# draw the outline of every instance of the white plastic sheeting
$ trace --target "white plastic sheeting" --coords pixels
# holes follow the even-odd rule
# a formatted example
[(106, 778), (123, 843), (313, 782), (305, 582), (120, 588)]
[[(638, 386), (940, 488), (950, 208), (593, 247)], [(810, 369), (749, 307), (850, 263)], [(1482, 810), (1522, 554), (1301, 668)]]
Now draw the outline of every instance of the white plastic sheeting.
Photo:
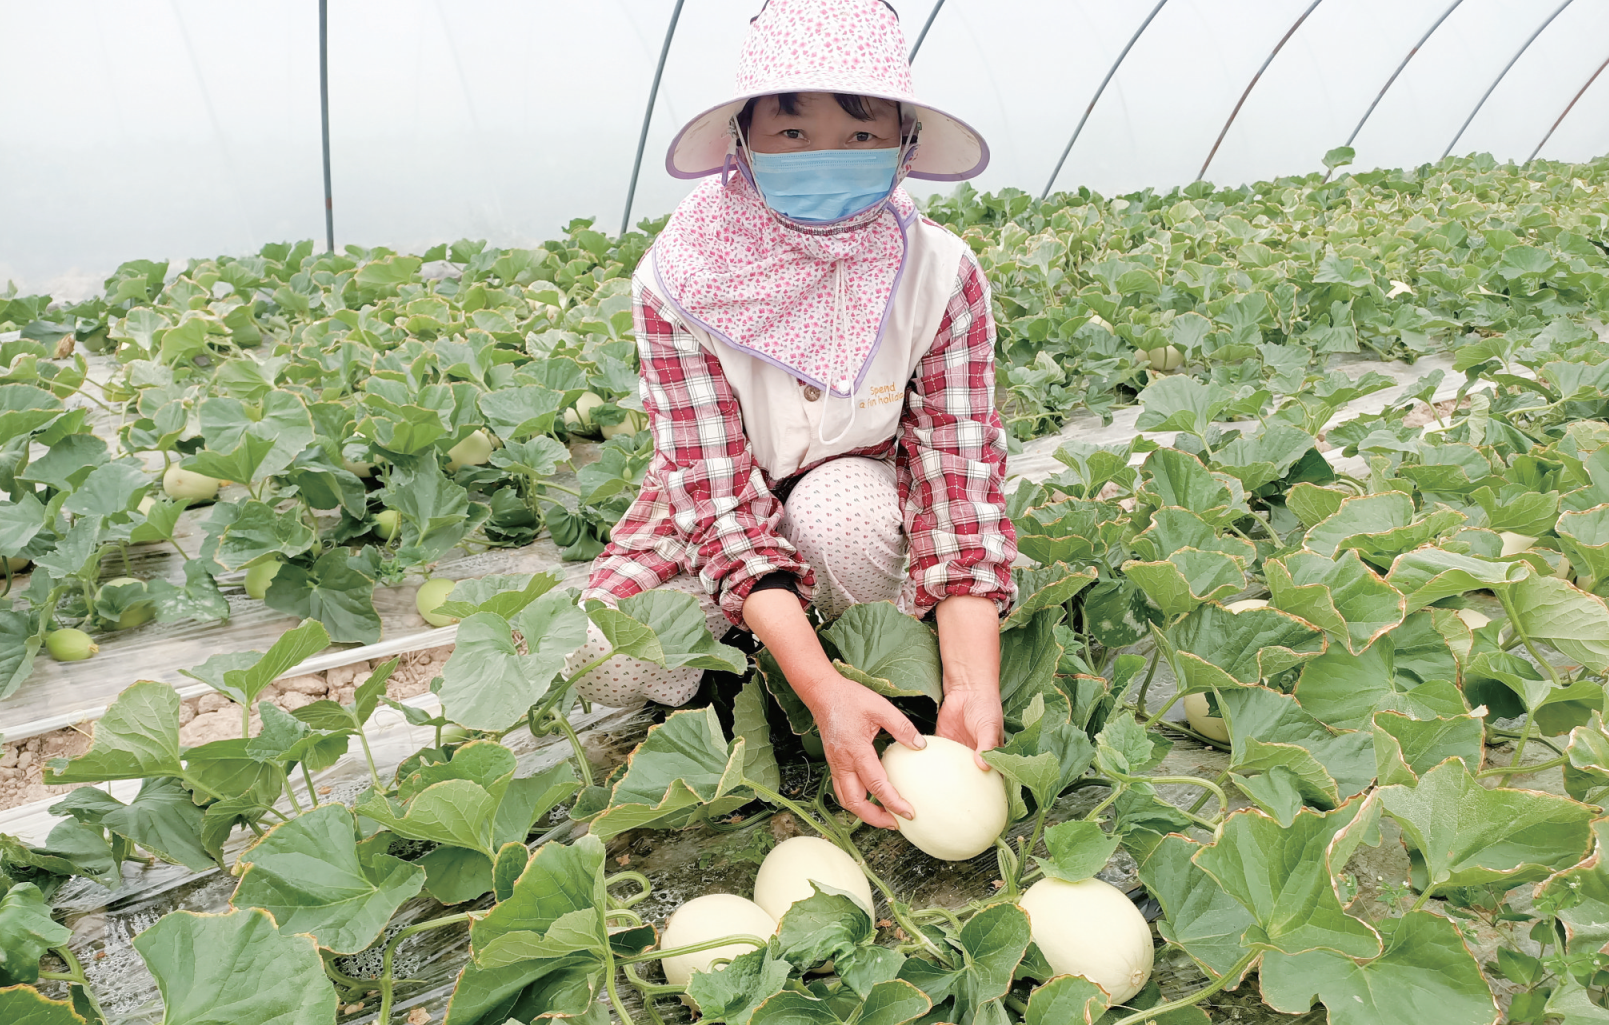
[[(91, 2), (0, 0), (0, 37), (10, 41), (0, 98), (0, 279), (67, 298), (87, 294), (121, 260), (252, 252), (267, 241), (323, 236), (317, 0)], [(647, 93), (674, 0), (329, 0), (329, 35), (333, 191), (337, 243), (417, 248), (466, 236), (526, 246), (555, 235), (574, 216), (595, 216), (611, 232), (620, 222)], [(1041, 191), (1098, 84), (1155, 0), (946, 0), (914, 64), (918, 91), (985, 132), (995, 157), (975, 186)], [(1054, 185), (1112, 192), (1192, 181), (1248, 82), (1310, 0), (1168, 0), (1116, 73)], [(1322, 0), (1252, 90), (1206, 176), (1233, 184), (1318, 168), (1322, 153), (1344, 141), (1394, 69), (1451, 0)], [(1412, 165), (1438, 159), (1486, 89), (1559, 0), (1465, 0), (1405, 69), (1357, 138), (1358, 167)], [(1456, 152), (1485, 151), (1523, 161), (1609, 52), (1609, 0), (1573, 0), (1508, 73), (1459, 142)], [(663, 151), (679, 122), (727, 92), (740, 40), (760, 0), (686, 0), (655, 109), (631, 220), (667, 212), (690, 187), (663, 172)], [(1609, 74), (1588, 90), (1540, 155), (1580, 160), (1609, 150)], [(932, 0), (895, 0), (912, 42), (932, 10)]]

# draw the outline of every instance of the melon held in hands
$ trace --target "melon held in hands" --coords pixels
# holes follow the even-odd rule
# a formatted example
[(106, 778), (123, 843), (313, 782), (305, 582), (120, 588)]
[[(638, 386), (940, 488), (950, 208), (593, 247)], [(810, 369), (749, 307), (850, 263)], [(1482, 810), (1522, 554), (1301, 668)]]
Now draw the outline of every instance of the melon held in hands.
[(1032, 939), (1056, 974), (1080, 974), (1110, 993), (1110, 1005), (1122, 1004), (1141, 991), (1150, 976), (1155, 958), (1150, 928), (1142, 914), (1121, 890), (1093, 877), (1074, 883), (1048, 878), (1031, 885), (1018, 904), (1029, 915)]
[[(734, 935), (751, 935), (764, 941), (776, 931), (777, 922), (754, 902), (733, 894), (708, 894), (683, 903), (667, 920), (660, 942), (661, 950), (689, 946)], [(709, 971), (712, 962), (717, 959), (732, 959), (756, 949), (749, 943), (734, 943), (707, 950), (664, 958), (661, 963), (667, 982), (677, 986), (687, 986), (693, 971)]]
[(834, 843), (818, 837), (797, 836), (782, 842), (767, 854), (756, 877), (754, 888), (754, 902), (768, 914), (779, 921), (792, 905), (813, 895), (812, 883), (846, 892), (869, 914), (873, 913), (872, 893), (867, 878), (852, 858)]
[(1009, 811), (1004, 780), (997, 772), (979, 770), (972, 749), (939, 736), (926, 736), (923, 750), (912, 750), (900, 744), (890, 744), (882, 756), (882, 765), (895, 791), (910, 804), (916, 815), (912, 820), (894, 816), (900, 832), (918, 848), (939, 860), (958, 861), (969, 859), (991, 848), (1008, 821)]

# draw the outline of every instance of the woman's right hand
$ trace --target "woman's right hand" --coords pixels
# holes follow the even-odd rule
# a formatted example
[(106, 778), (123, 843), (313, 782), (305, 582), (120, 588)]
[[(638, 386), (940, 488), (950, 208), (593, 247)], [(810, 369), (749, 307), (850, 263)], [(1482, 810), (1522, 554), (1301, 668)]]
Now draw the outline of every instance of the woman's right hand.
[[(891, 812), (907, 819), (914, 818), (914, 810), (891, 786), (872, 741), (884, 730), (905, 747), (920, 750), (926, 742), (905, 715), (879, 694), (834, 672), (831, 677), (810, 688), (814, 699), (810, 707), (821, 735), (826, 759), (832, 773), (833, 787), (840, 805), (871, 825), (889, 829), (898, 828)], [(880, 807), (867, 798), (868, 793), (880, 803)]]

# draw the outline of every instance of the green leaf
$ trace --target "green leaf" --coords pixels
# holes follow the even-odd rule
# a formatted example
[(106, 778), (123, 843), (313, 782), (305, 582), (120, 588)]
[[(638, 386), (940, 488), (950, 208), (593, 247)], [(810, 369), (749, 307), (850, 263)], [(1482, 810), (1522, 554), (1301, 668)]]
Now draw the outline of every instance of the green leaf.
[(442, 670), (443, 682), (440, 694), (445, 715), (454, 722), (470, 728), (495, 731), (509, 728), (546, 695), (554, 679), (565, 667), (565, 651), (539, 650), (523, 655), (518, 652), (509, 623), (502, 617), (489, 612), (473, 614), (459, 623), (455, 649)]
[(739, 673), (746, 667), (746, 657), (737, 649), (719, 642), (712, 636), (697, 598), (690, 594), (668, 589), (653, 589), (623, 600), (615, 610), (596, 602), (589, 603), (588, 614), (618, 654), (625, 654), (669, 668), (689, 667)]
[(790, 965), (786, 961), (773, 958), (769, 950), (762, 948), (736, 957), (720, 972), (695, 972), (689, 981), (688, 994), (695, 1002), (704, 1022), (734, 1025), (748, 1025), (756, 1009), (768, 998), (782, 991), (790, 973)]
[(162, 1025), (327, 1025), (334, 1021), (338, 1001), (311, 937), (282, 934), (266, 912), (237, 910), (223, 915), (206, 915), (183, 911), (170, 912), (132, 940), (156, 980), (165, 1009)]
[[(1243, 940), (1247, 946), (1296, 953), (1322, 948), (1356, 958), (1375, 957), (1382, 949), (1376, 930), (1344, 912), (1333, 877), (1364, 833), (1378, 842), (1377, 810), (1372, 802), (1362, 798), (1325, 813), (1302, 809), (1288, 828), (1258, 810), (1235, 811), (1224, 820), (1217, 841), (1194, 854), (1194, 861), (1250, 912), (1253, 920)], [(1336, 843), (1347, 832), (1354, 834), (1350, 844)]]
[(713, 707), (673, 712), (664, 722), (652, 728), (628, 760), (625, 772), (612, 788), (608, 809), (591, 823), (591, 834), (606, 840), (626, 830), (654, 823), (682, 823), (688, 809), (713, 802), (724, 795), (734, 776), (741, 776), (744, 754), (742, 740), (728, 746)]
[(1451, 757), (1461, 758), (1468, 767), (1478, 770), (1482, 759), (1484, 725), (1482, 720), (1466, 715), (1419, 721), (1399, 712), (1384, 711), (1371, 717), (1378, 777), (1382, 786), (1416, 783), (1420, 776)]
[(1109, 997), (1100, 987), (1081, 976), (1063, 975), (1054, 978), (1034, 990), (1028, 1002), (1024, 1025), (1093, 1025), (1106, 1009)]
[(55, 922), (39, 888), (31, 883), (20, 883), (11, 887), (0, 899), (0, 985), (37, 982), (39, 975), (39, 959), (49, 948), (65, 945), (71, 937), (71, 930)]
[(492, 844), (492, 830), (498, 800), (483, 787), (464, 779), (450, 779), (425, 789), (403, 805), (372, 791), (354, 809), (358, 814), (371, 819), (400, 836), (476, 850), (490, 858), (496, 856)]
[(118, 806), (100, 815), (98, 824), (168, 861), (182, 865), (194, 872), (204, 872), (217, 866), (202, 844), (202, 811), (178, 780), (168, 776), (145, 780), (135, 799), (125, 806), (111, 798)]
[(409, 553), (415, 562), (434, 562), (464, 539), (473, 525), (470, 521), (471, 507), (467, 490), (446, 477), (437, 461), (429, 458), (412, 467), (396, 466), (388, 476), (387, 485), (379, 494), (386, 507), (400, 513), (402, 520), (401, 551)]
[(1139, 876), (1149, 892), (1161, 905), (1165, 916), (1156, 926), (1165, 940), (1176, 944), (1214, 978), (1230, 970), (1245, 954), (1240, 938), (1254, 922), (1249, 911), (1220, 887), (1215, 879), (1190, 860), (1204, 845), (1177, 834), (1165, 835), (1139, 866)]
[(1394, 639), (1388, 633), (1358, 656), (1337, 645), (1304, 665), (1294, 693), (1303, 708), (1320, 721), (1336, 729), (1367, 729), (1376, 710), (1402, 711), (1420, 717), (1463, 714), (1467, 710), (1458, 688), (1449, 681), (1422, 683), (1410, 675), (1396, 672)]
[(254, 705), (263, 689), (296, 666), (329, 645), (329, 635), (321, 624), (312, 620), (305, 620), (297, 626), (283, 633), (265, 654), (252, 651), (211, 657), (195, 672), (185, 674), (209, 683), (239, 705)]
[(1325, 167), (1330, 170), (1350, 164), (1355, 156), (1355, 150), (1349, 146), (1340, 146), (1331, 149), (1324, 154), (1322, 161)]
[(1592, 823), (1594, 842), (1592, 853), (1580, 862), (1551, 876), (1537, 888), (1535, 896), (1540, 910), (1552, 912), (1563, 926), (1567, 952), (1597, 954), (1609, 947), (1609, 865), (1605, 865), (1604, 854), (1609, 845), (1609, 819), (1599, 819)]
[(564, 394), (539, 385), (522, 386), (481, 393), (478, 404), (487, 421), (500, 438), (511, 441), (517, 441), (534, 434), (545, 434), (551, 431), (556, 417), (563, 407)]
[(184, 769), (180, 761), (179, 730), (180, 701), (177, 692), (168, 684), (142, 680), (121, 692), (102, 718), (92, 725), (92, 744), (86, 754), (70, 759), (54, 759), (45, 769), (45, 780), (48, 784), (79, 783), (163, 776), (182, 776)]
[(960, 969), (946, 970), (922, 958), (911, 958), (901, 967), (899, 978), (917, 986), (936, 1004), (953, 995), (961, 1020), (972, 1020), (982, 1006), (1005, 995), (1011, 985), (1014, 973), (1030, 943), (1030, 929), (1027, 915), (1016, 904), (995, 904), (977, 913), (963, 925), (956, 941), (970, 958)]
[(15, 557), (24, 550), (43, 527), (47, 518), (45, 508), (31, 492), (24, 491), (21, 496), (0, 506), (0, 556)]
[(71, 1002), (50, 1000), (24, 984), (0, 989), (0, 1020), (12, 1025), (86, 1025), (86, 1020), (76, 1013)]
[(309, 570), (295, 563), (285, 564), (275, 575), (265, 596), (265, 602), (270, 608), (300, 618), (317, 620), (326, 628), (331, 643), (375, 643), (381, 636), (381, 620), (373, 605), (374, 578), (364, 572), (364, 561), (339, 548), (322, 555)]
[(10, 696), (31, 674), (35, 657), (43, 641), (42, 633), (34, 628), (33, 617), (24, 612), (0, 610), (0, 699)]
[(80, 516), (109, 517), (126, 511), (133, 506), (139, 493), (150, 486), (150, 481), (141, 467), (123, 461), (100, 466), (90, 472), (81, 485), (63, 502), (62, 511)]
[(1282, 559), (1269, 560), (1265, 565), (1271, 605), (1323, 629), (1331, 639), (1356, 655), (1401, 623), (1406, 613), (1406, 599), (1364, 564), (1355, 551), (1348, 550), (1332, 560), (1311, 552), (1296, 552)]
[(551, 842), (539, 848), (515, 883), (509, 897), (471, 925), (471, 945), (477, 965), (505, 967), (519, 962), (513, 956), (525, 950), (535, 954), (537, 959), (557, 956), (546, 951), (567, 947), (571, 950), (603, 950), (608, 938), (603, 919), (603, 844), (589, 835), (569, 845)]
[[(1216, 698), (1231, 735), (1231, 765), (1239, 769), (1265, 768), (1280, 763), (1302, 775), (1305, 761), (1290, 750), (1268, 750), (1272, 747), (1307, 752), (1335, 783), (1341, 800), (1364, 790), (1374, 780), (1374, 759), (1371, 736), (1361, 732), (1338, 732), (1330, 729), (1306, 712), (1295, 698), (1263, 687), (1240, 687), (1218, 690)], [(1323, 786), (1322, 778), (1314, 776), (1310, 781)]]
[(1410, 614), (1444, 598), (1479, 589), (1511, 589), (1514, 584), (1530, 575), (1530, 569), (1523, 562), (1500, 562), (1432, 548), (1425, 548), (1398, 556), (1385, 580), (1406, 597), (1405, 613)]
[(237, 908), (259, 907), (273, 915), (283, 931), (313, 935), (320, 946), (337, 953), (357, 953), (376, 941), (397, 909), (421, 890), (425, 869), (380, 853), (367, 862), (360, 861), (356, 843), (356, 826), (351, 812), (339, 804), (324, 804), (277, 826), (238, 857), (235, 870), (241, 879), (230, 902)]
[(750, 677), (733, 701), (734, 736), (743, 738), (745, 751), (744, 778), (776, 791), (781, 788), (781, 773), (775, 757), (770, 737), (770, 727), (766, 713), (767, 699), (763, 685), (758, 678)]
[(1488, 1025), (1497, 1020), (1497, 1006), (1478, 964), (1453, 922), (1426, 911), (1416, 911), (1400, 919), (1385, 919), (1378, 925), (1385, 942), (1381, 955), (1363, 963), (1322, 949), (1293, 955), (1271, 951), (1264, 954), (1260, 975), (1262, 998), (1274, 1009), (1291, 1015), (1309, 1011), (1315, 995), (1325, 1003), (1332, 1025), (1374, 1025), (1386, 1021), (1411, 1021), (1425, 1025)]
[(1182, 431), (1204, 437), (1210, 426), (1231, 404), (1233, 397), (1228, 390), (1217, 384), (1205, 384), (1183, 374), (1160, 377), (1146, 388), (1137, 399), (1145, 407), (1134, 425), (1140, 431)]
[(1609, 609), (1603, 598), (1582, 591), (1563, 580), (1532, 573), (1514, 584), (1509, 593), (1515, 625), (1533, 640), (1540, 640), (1597, 673), (1609, 672)]
[(1408, 526), (1415, 519), (1412, 497), (1393, 491), (1380, 494), (1352, 497), (1341, 502), (1336, 512), (1308, 530), (1304, 543), (1307, 548), (1326, 557), (1334, 557), (1341, 546), (1357, 536), (1383, 533)]
[(1151, 563), (1131, 561), (1121, 566), (1125, 575), (1139, 586), (1166, 617), (1170, 619), (1187, 614), (1205, 602), (1215, 601), (1243, 590), (1247, 582), (1239, 562), (1225, 554), (1185, 548), (1172, 553), (1167, 560)]
[(823, 886), (811, 880), (812, 895), (793, 903), (783, 915), (776, 932), (778, 954), (792, 964), (796, 970), (803, 971), (849, 953), (857, 947), (874, 941), (876, 930), (870, 915), (855, 899), (842, 891)]
[(266, 503), (250, 499), (239, 506), (233, 519), (220, 535), (215, 558), (225, 569), (238, 570), (276, 555), (292, 558), (309, 550), (318, 540), (318, 534), (295, 513), (280, 513)]
[(441, 614), (462, 619), (479, 612), (488, 612), (510, 619), (531, 603), (556, 587), (560, 582), (557, 574), (549, 573), (510, 575), (491, 574), (485, 577), (462, 580), (457, 583), (448, 597), (436, 610)]
[(1045, 876), (1069, 882), (1078, 882), (1091, 877), (1105, 867), (1121, 841), (1121, 836), (1106, 834), (1099, 822), (1075, 820), (1053, 825), (1044, 831), (1044, 838), (1050, 858), (1034, 858)]
[(225, 450), (205, 449), (183, 460), (180, 465), (185, 469), (221, 480), (250, 483), (268, 475), (260, 470), (275, 446), (272, 439), (251, 435), (246, 435), (237, 439), (233, 447)]
[(937, 639), (927, 627), (912, 617), (901, 613), (891, 601), (854, 604), (822, 632), (840, 655), (833, 663), (841, 673), (884, 696), (925, 696), (937, 703), (942, 702), (943, 694)]
[(1591, 809), (1570, 799), (1527, 790), (1488, 789), (1480, 784), (1461, 760), (1450, 759), (1422, 775), (1417, 784), (1382, 787), (1378, 792), (1384, 812), (1398, 822), (1408, 843), (1426, 867), (1430, 887), (1482, 885), (1501, 881), (1509, 885), (1541, 879), (1582, 859), (1591, 841)]
[(272, 446), (251, 477), (224, 477), (241, 482), (280, 474), (315, 440), (312, 419), (301, 397), (283, 389), (266, 393), (257, 405), (261, 415), (234, 398), (211, 397), (199, 404), (200, 425), (209, 449), (220, 452), (233, 450), (248, 436), (272, 441)]
[(1096, 580), (1098, 576), (1094, 570), (1076, 571), (1064, 563), (1058, 562), (1048, 567), (1014, 570), (1018, 591), (1018, 598), (1010, 613), (1001, 621), (1001, 631), (1005, 632), (1025, 625), (1042, 609), (1063, 605)]
[(1208, 604), (1199, 608), (1169, 631), (1168, 639), (1177, 651), (1177, 667), (1187, 691), (1255, 684), (1321, 653), (1328, 645), (1321, 631), (1303, 620), (1271, 608), (1254, 608), (1235, 614), (1216, 604)]

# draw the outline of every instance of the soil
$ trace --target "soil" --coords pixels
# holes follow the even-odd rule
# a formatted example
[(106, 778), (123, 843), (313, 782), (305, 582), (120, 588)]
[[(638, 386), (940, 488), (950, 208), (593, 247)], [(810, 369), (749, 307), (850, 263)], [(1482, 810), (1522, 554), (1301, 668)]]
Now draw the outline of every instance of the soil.
[[(43, 766), (52, 758), (81, 756), (91, 745), (93, 724), (70, 727), (25, 740), (0, 745), (0, 811), (62, 796), (82, 784), (51, 786), (42, 783)], [(283, 678), (274, 682), (259, 697), (288, 712), (327, 698), (344, 704), (352, 700), (356, 688), (374, 668), (365, 661), (315, 674)], [(240, 736), (241, 708), (220, 693), (212, 692), (183, 701), (180, 716), (180, 743), (187, 747)], [(452, 652), (451, 645), (405, 653), (387, 683), (387, 696), (399, 701), (426, 692)], [(251, 718), (253, 733), (261, 726), (256, 713)]]

